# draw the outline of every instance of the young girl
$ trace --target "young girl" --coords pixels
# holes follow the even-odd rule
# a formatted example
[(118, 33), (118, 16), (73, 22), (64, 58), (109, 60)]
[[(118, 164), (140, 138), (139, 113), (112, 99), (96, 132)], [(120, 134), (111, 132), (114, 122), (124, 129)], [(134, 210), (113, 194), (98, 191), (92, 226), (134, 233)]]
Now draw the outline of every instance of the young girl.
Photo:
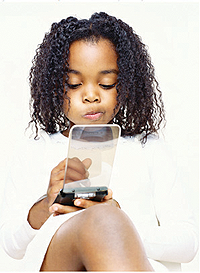
[[(89, 20), (80, 20), (70, 17), (52, 25), (51, 30), (45, 37), (38, 49), (30, 73), (30, 80), (32, 104), (31, 123), (35, 124), (36, 132), (35, 137), (24, 142), (15, 159), (8, 180), (1, 224), (1, 240), (6, 253), (19, 260), (25, 256), (26, 266), (23, 270), (60, 271), (164, 271), (180, 269), (180, 263), (192, 260), (197, 250), (198, 241), (195, 222), (184, 197), (180, 184), (176, 179), (176, 172), (166, 149), (157, 134), (161, 124), (165, 120), (161, 93), (154, 75), (154, 69), (144, 44), (129, 26), (120, 20), (101, 12), (93, 14)], [(74, 207), (53, 203), (63, 184), (69, 130), (75, 124), (106, 124), (113, 123), (120, 125), (122, 138), (120, 138), (108, 194), (101, 203), (77, 198)], [(90, 163), (72, 158), (69, 162), (72, 171), (67, 175), (87, 178)]]

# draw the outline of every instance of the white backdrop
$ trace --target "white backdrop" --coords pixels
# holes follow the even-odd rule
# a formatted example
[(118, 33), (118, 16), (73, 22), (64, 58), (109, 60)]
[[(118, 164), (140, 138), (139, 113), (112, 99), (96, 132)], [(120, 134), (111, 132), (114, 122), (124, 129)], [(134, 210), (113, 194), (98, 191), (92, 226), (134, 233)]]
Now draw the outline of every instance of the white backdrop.
[[(199, 138), (199, 83), (198, 79), (199, 73), (199, 7), (198, 2), (182, 1), (176, 2), (124, 1), (107, 1), (95, 2), (75, 1), (71, 2), (65, 1), (48, 1), (48, 3), (34, 2), (25, 3), (19, 2), (4, 1), (0, 3), (0, 123), (1, 132), (0, 151), (0, 200), (2, 200), (8, 161), (15, 144), (23, 133), (29, 120), (29, 95), (28, 76), (34, 54), (38, 44), (41, 43), (45, 32), (49, 31), (51, 23), (72, 15), (87, 19), (94, 11), (104, 11), (125, 21), (141, 36), (144, 43), (148, 45), (157, 76), (163, 95), (166, 110), (167, 126), (164, 132), (166, 139), (170, 144), (176, 156), (180, 174), (187, 196), (193, 210), (198, 218), (198, 205), (199, 191), (198, 184), (199, 178), (198, 174)], [(0, 248), (0, 271), (19, 270), (20, 262), (12, 260)], [(198, 270), (198, 258), (188, 265), (183, 266), (183, 270), (194, 271)]]

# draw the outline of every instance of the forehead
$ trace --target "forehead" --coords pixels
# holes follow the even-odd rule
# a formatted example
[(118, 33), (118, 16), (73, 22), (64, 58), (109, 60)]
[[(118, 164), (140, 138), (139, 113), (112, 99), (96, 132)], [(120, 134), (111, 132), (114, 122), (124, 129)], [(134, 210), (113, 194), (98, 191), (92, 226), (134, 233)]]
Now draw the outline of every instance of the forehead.
[(73, 42), (70, 47), (69, 50), (69, 56), (68, 60), (70, 68), (71, 69), (75, 69), (78, 67), (92, 67), (90, 66), (100, 69), (116, 69), (117, 71), (117, 54), (115, 50), (114, 45), (108, 40), (104, 39), (100, 39), (98, 42), (94, 42), (86, 41), (82, 40)]

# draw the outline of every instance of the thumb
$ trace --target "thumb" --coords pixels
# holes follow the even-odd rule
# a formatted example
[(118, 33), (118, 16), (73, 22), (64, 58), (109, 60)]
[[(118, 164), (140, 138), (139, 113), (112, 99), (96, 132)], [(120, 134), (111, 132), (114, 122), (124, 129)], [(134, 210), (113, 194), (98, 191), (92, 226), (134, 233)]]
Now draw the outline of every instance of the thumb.
[(111, 189), (108, 189), (108, 196), (107, 194), (104, 198), (104, 200), (108, 200), (113, 198), (112, 197), (113, 193)]
[(91, 165), (92, 164), (92, 160), (89, 158), (87, 158), (82, 161), (82, 162), (84, 165), (87, 170)]
[(49, 208), (49, 212), (55, 216), (55, 215), (64, 214), (77, 211), (78, 210), (80, 210), (80, 208), (71, 206), (66, 206), (56, 203), (54, 204)]

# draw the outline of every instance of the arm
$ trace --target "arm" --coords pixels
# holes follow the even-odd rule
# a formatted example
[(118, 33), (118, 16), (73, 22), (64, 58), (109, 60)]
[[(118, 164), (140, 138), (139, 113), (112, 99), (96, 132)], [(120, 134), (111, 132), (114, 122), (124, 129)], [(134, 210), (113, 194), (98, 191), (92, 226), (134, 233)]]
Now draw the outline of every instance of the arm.
[[(24, 256), (28, 245), (33, 239), (37, 233), (38, 230), (49, 217), (55, 211), (50, 209), (53, 202), (57, 194), (62, 187), (59, 183), (63, 184), (63, 172), (64, 168), (60, 166), (62, 171), (54, 169), (51, 174), (50, 183), (48, 171), (51, 164), (47, 164), (52, 155), (52, 148), (46, 147), (42, 138), (38, 141), (24, 141), (17, 151), (14, 157), (14, 161), (11, 163), (10, 174), (6, 183), (6, 189), (4, 201), (4, 205), (2, 209), (0, 220), (1, 243), (5, 251), (13, 258), (20, 259)], [(65, 207), (65, 214), (74, 210), (80, 210), (80, 207)], [(47, 191), (47, 197), (41, 199), (40, 197)], [(84, 162), (87, 169), (88, 162)], [(85, 168), (83, 173), (87, 175)], [(49, 182), (48, 190), (47, 189), (48, 182)], [(39, 199), (41, 201), (35, 201)]]
[[(1, 243), (5, 251), (13, 258), (20, 259), (24, 256), (28, 245), (35, 236), (42, 225), (49, 217), (51, 213), (48, 211), (57, 193), (63, 187), (58, 183), (63, 183), (63, 174), (62, 170), (65, 163), (65, 160), (58, 166), (52, 170), (50, 182), (47, 190), (48, 178), (44, 170), (45, 162), (43, 158), (39, 161), (37, 161), (37, 157), (28, 147), (27, 154), (23, 153), (18, 153), (14, 161), (11, 165), (11, 170), (6, 185), (5, 195), (0, 220)], [(43, 195), (47, 191), (47, 197), (37, 202), (38, 198)], [(78, 210), (81, 208), (73, 208), (69, 207), (68, 212), (73, 211), (74, 209)], [(33, 147), (33, 151), (37, 154), (38, 150)], [(44, 166), (40, 164), (44, 162)], [(35, 165), (33, 165), (33, 159)], [(86, 172), (85, 168), (83, 172)], [(42, 150), (41, 153), (43, 155)]]
[(158, 219), (158, 226), (152, 226), (144, 231), (144, 242), (147, 253), (150, 258), (157, 260), (175, 262), (179, 262), (179, 263), (192, 261), (198, 249), (198, 235), (197, 224), (192, 213), (185, 197), (181, 183), (177, 176), (177, 170), (174, 163), (173, 163), (170, 155), (161, 144), (154, 151), (153, 157), (151, 157), (151, 162), (152, 166), (150, 171), (151, 173), (151, 177), (154, 187), (152, 192), (154, 201), (155, 212)]
[(49, 207), (48, 205), (47, 198), (45, 198), (33, 205), (29, 212), (28, 217), (28, 219), (27, 217), (29, 223), (32, 228), (37, 230), (41, 228), (41, 227), (46, 221), (50, 216), (51, 214), (49, 211)]
[(165, 144), (163, 145), (162, 140), (153, 139), (148, 141), (143, 149), (139, 142), (134, 139), (123, 139), (122, 145), (119, 148), (113, 177), (111, 183), (115, 198), (119, 201), (121, 207), (128, 215), (136, 227), (145, 247), (148, 257), (152, 259), (157, 260), (180, 263), (189, 261), (194, 257), (198, 248), (198, 229), (195, 220), (187, 203), (183, 192), (181, 183), (177, 178), (176, 166), (172, 161), (171, 156), (165, 148)]

